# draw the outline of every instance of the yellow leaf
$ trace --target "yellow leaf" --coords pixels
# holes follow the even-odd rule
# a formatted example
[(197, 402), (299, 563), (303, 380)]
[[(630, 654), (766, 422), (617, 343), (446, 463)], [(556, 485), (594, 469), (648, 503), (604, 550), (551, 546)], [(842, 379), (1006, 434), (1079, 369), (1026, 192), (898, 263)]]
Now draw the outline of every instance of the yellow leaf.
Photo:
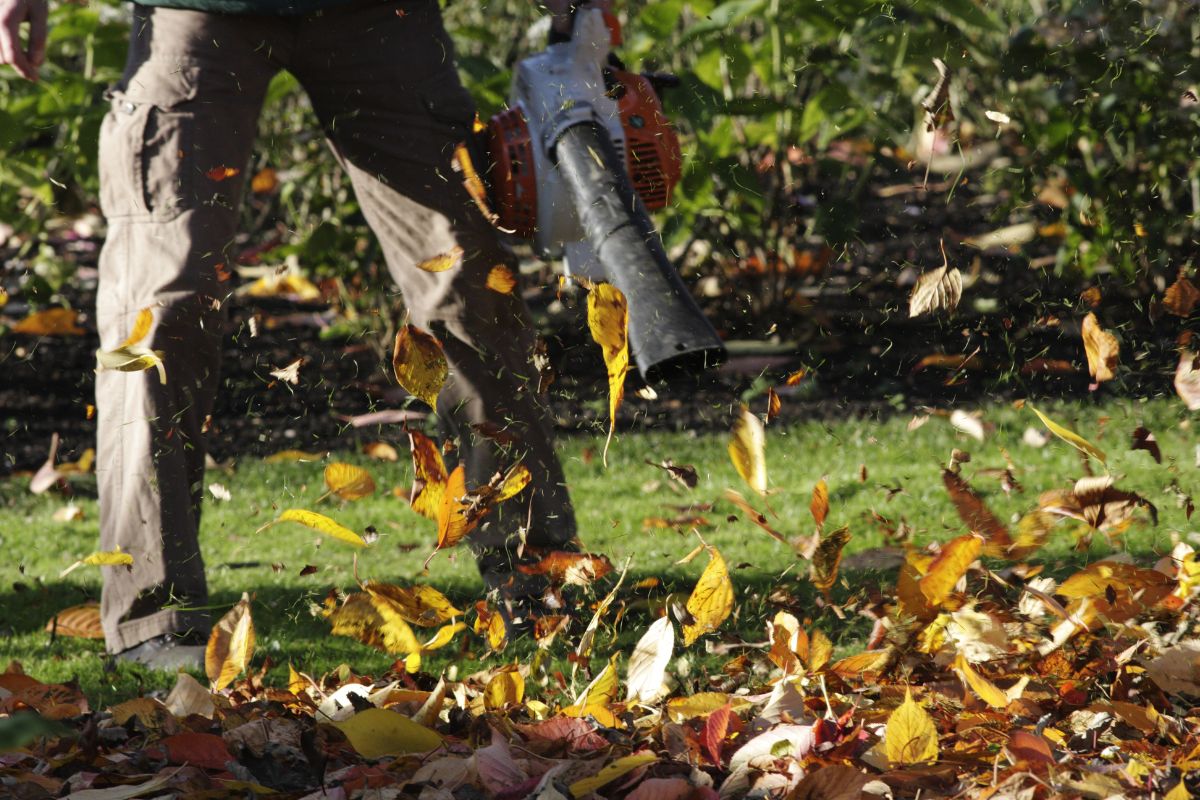
[(379, 441), (365, 444), (362, 447), (362, 452), (369, 457), (382, 461), (395, 462), (399, 460), (399, 455), (394, 446), (385, 442)]
[(574, 798), (582, 798), (597, 791), (602, 787), (638, 768), (656, 762), (659, 757), (653, 752), (641, 752), (619, 758), (603, 767), (596, 775), (579, 780), (571, 784), (569, 788)]
[(843, 527), (822, 538), (812, 557), (810, 579), (813, 584), (827, 597), (836, 580), (843, 550), (850, 537), (850, 533), (848, 527)]
[(608, 375), (610, 425), (602, 456), (603, 463), (607, 466), (607, 453), (615, 428), (617, 411), (623, 399), (625, 378), (629, 368), (629, 357), (627, 335), (628, 315), (626, 298), (618, 288), (608, 283), (597, 283), (592, 286), (588, 296), (588, 324), (593, 339), (601, 348)]
[(349, 595), (341, 605), (329, 615), (332, 634), (350, 637), (391, 654), (408, 654), (417, 653), (422, 649), (412, 630), (399, 613), (392, 613), (388, 618), (379, 612), (379, 604), (369, 594), (358, 592)]
[(395, 756), (427, 752), (441, 746), (442, 738), (438, 733), (417, 723), (400, 713), (379, 708), (368, 708), (347, 719), (333, 724), (342, 731), (358, 753), (367, 758), (379, 758), (389, 755)]
[(126, 347), (139, 344), (148, 334), (153, 322), (153, 316), (151, 308), (144, 308), (138, 312), (133, 329), (129, 336), (119, 347)]
[(901, 566), (897, 580), (896, 591), (896, 598), (903, 613), (922, 619), (934, 617), (936, 611), (929, 603), (922, 591), (920, 581), (927, 570), (932, 559), (910, 548), (907, 553), (905, 563)]
[(101, 551), (93, 553), (81, 560), (84, 565), (95, 566), (125, 566), (132, 565), (133, 561), (132, 555), (121, 551), (119, 547), (113, 551)]
[(264, 167), (255, 174), (251, 181), (251, 189), (254, 194), (268, 194), (274, 191), (278, 185), (277, 171), (270, 167)]
[(505, 647), (507, 643), (507, 628), (500, 613), (493, 613), (488, 620), (485, 629), (485, 634), (488, 642), (491, 649), (497, 652), (502, 651)]
[(448, 365), (440, 343), (430, 334), (412, 325), (406, 325), (396, 336), (393, 354), (393, 367), (397, 380), (403, 388), (426, 403), (436, 410), (437, 397), (448, 375)]
[(11, 330), (14, 333), (20, 333), (37, 336), (70, 335), (82, 336), (86, 334), (86, 330), (77, 325), (77, 314), (74, 310), (65, 308), (51, 308), (32, 314), (14, 325)]
[(733, 588), (724, 559), (716, 548), (709, 547), (710, 561), (697, 583), (686, 605), (687, 610), (692, 618), (692, 622), (683, 626), (684, 645), (689, 646), (705, 633), (716, 630), (732, 611), (734, 597)]
[(143, 371), (153, 368), (157, 370), (161, 384), (165, 385), (167, 381), (165, 367), (162, 357), (162, 351), (155, 351), (139, 345), (119, 347), (108, 351), (96, 351), (96, 357), (101, 369), (106, 369), (125, 372), (134, 372)]
[(455, 546), (460, 541), (470, 532), (470, 525), (466, 515), (467, 509), (465, 501), (466, 490), (464, 465), (460, 464), (448, 476), (442, 495), (438, 515), (438, 533), (437, 548), (441, 549)]
[(578, 709), (594, 706), (608, 707), (616, 697), (619, 689), (619, 681), (616, 667), (617, 655), (613, 655), (609, 662), (576, 699), (574, 707)]
[(1114, 378), (1119, 354), (1119, 344), (1114, 335), (1101, 328), (1094, 313), (1088, 313), (1082, 324), (1082, 336), (1090, 372), (1097, 384)]
[(439, 629), (432, 638), (421, 646), (422, 652), (436, 650), (449, 644), (457, 634), (466, 628), (466, 624), (462, 622), (457, 622), (444, 626)]
[(765, 431), (757, 416), (751, 413), (747, 407), (742, 406), (728, 446), (728, 451), (735, 469), (749, 487), (760, 495), (765, 495), (767, 488), (767, 475), (765, 457)]
[(1008, 706), (1009, 700), (1007, 694), (986, 678), (976, 672), (960, 652), (955, 658), (954, 667), (963, 679), (980, 698), (990, 707), (1001, 711)]
[(732, 705), (732, 709), (736, 714), (748, 707), (752, 704), (743, 698), (719, 692), (702, 692), (690, 696), (673, 698), (667, 702), (667, 713), (672, 722), (682, 723), (695, 718), (703, 718), (728, 705)]
[(409, 431), (410, 442), (415, 478), (419, 485), (411, 501), (413, 510), (431, 520), (437, 521), (447, 477), (447, 473), (441, 453), (436, 444), (428, 437), (416, 431)]
[(532, 477), (528, 469), (522, 464), (518, 463), (505, 474), (503, 481), (492, 503), (497, 504), (513, 497), (520, 493), (531, 481)]
[(938, 758), (938, 745), (937, 732), (932, 719), (922, 707), (913, 700), (909, 690), (903, 703), (892, 712), (887, 721), (885, 736), (885, 752), (892, 765), (906, 765), (936, 762)]
[(1187, 785), (1186, 781), (1180, 779), (1176, 785), (1163, 796), (1163, 800), (1190, 800), (1193, 796)]
[(309, 683), (304, 677), (299, 674), (289, 662), (288, 666), (289, 674), (287, 687), (289, 692), (295, 695), (300, 696), (306, 694)]
[(434, 273), (445, 271), (457, 266), (461, 263), (464, 252), (462, 247), (456, 245), (447, 252), (417, 263), (417, 267), (424, 271)]
[(248, 667), (255, 648), (255, 634), (251, 616), (249, 595), (244, 593), (240, 601), (223, 616), (212, 629), (205, 652), (205, 669), (215, 692), (223, 689)]
[(321, 453), (309, 453), (294, 449), (287, 449), (265, 457), (263, 460), (266, 463), (290, 463), (317, 462), (323, 460), (326, 454)]
[(819, 629), (815, 629), (810, 637), (809, 652), (806, 665), (811, 672), (819, 672), (829, 663), (833, 652), (833, 644), (826, 634)]
[(516, 286), (516, 280), (510, 268), (504, 265), (496, 265), (490, 270), (486, 279), (486, 284), (487, 288), (502, 294), (509, 294), (513, 292)]
[(947, 599), (958, 581), (965, 573), (970, 564), (977, 559), (982, 549), (982, 539), (974, 535), (965, 535), (952, 540), (945, 545), (919, 582), (921, 592), (931, 606), (938, 607)]
[(361, 467), (341, 462), (330, 463), (325, 469), (324, 474), (325, 483), (329, 491), (346, 500), (356, 500), (361, 499), (375, 492), (376, 485), (369, 473)]
[(524, 678), (514, 669), (507, 669), (494, 675), (489, 681), (484, 690), (485, 709), (492, 711), (501, 710), (510, 705), (518, 705), (522, 702), (524, 695)]
[(1027, 404), (1034, 412), (1048, 429), (1055, 435), (1083, 452), (1096, 458), (1102, 463), (1106, 463), (1106, 455), (1103, 451), (1071, 430), (1060, 425), (1052, 420), (1031, 404)]
[(444, 595), (433, 587), (422, 585), (404, 587), (371, 581), (367, 581), (363, 587), (373, 598), (379, 598), (391, 604), (399, 615), (408, 622), (424, 627), (434, 627), (458, 616), (462, 616), (464, 612), (454, 607)]
[(267, 524), (264, 528), (284, 522), (294, 522), (305, 526), (336, 539), (358, 547), (365, 547), (367, 543), (357, 534), (326, 516), (315, 512), (299, 509), (287, 509), (277, 519)]
[(264, 275), (252, 284), (245, 290), (246, 294), (256, 297), (293, 297), (301, 301), (313, 301), (321, 298), (321, 292), (319, 288), (305, 277), (296, 273), (287, 272), (280, 274)]

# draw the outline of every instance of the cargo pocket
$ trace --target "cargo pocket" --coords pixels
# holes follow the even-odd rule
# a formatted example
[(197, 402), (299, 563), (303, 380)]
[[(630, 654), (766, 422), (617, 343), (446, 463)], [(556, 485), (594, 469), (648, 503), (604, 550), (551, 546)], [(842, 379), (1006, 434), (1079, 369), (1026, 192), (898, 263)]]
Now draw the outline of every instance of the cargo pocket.
[(161, 222), (170, 221), (192, 206), (193, 193), (192, 144), (191, 138), (193, 111), (189, 103), (196, 95), (197, 68), (170, 62), (149, 60), (141, 64), (131, 77), (109, 92), (111, 107), (103, 121), (100, 134), (100, 200), (102, 210), (107, 218), (130, 218)]

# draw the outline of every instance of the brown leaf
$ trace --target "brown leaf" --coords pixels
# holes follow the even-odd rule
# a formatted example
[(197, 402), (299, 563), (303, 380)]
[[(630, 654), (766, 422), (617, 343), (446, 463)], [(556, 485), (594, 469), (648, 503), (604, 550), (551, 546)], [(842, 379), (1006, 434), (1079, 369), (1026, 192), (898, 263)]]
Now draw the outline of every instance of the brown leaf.
[(759, 527), (773, 538), (782, 543), (788, 544), (787, 540), (783, 535), (768, 524), (766, 516), (752, 506), (737, 492), (731, 489), (727, 489), (724, 494), (725, 498), (736, 505), (741, 510)]
[(229, 685), (240, 674), (247, 669), (255, 647), (255, 633), (250, 611), (250, 596), (245, 592), (242, 597), (217, 623), (212, 629), (205, 652), (205, 669), (214, 689), (218, 691)]
[(393, 355), (393, 367), (397, 380), (403, 388), (426, 403), (436, 410), (437, 397), (448, 375), (448, 365), (440, 344), (436, 338), (412, 325), (405, 325), (396, 336)]
[(306, 360), (302, 357), (296, 359), (284, 367), (271, 371), (269, 374), (279, 380), (295, 385), (299, 385), (299, 370)]
[(1181, 272), (1177, 279), (1166, 291), (1163, 298), (1163, 306), (1169, 313), (1181, 317), (1188, 317), (1200, 300), (1200, 290)]
[(13, 325), (10, 332), (36, 336), (81, 336), (86, 334), (86, 330), (77, 325), (77, 312), (71, 309), (63, 308), (51, 308), (34, 313)]
[(57, 613), (46, 625), (46, 631), (54, 633), (59, 636), (99, 640), (104, 638), (104, 633), (101, 627), (99, 605), (94, 602), (89, 602), (66, 609)]
[(812, 556), (810, 578), (813, 584), (828, 598), (831, 589), (836, 580), (843, 550), (850, 537), (849, 527), (843, 527), (823, 537)]
[(840, 764), (824, 764), (821, 768), (809, 772), (790, 794), (787, 800), (860, 800), (863, 796), (863, 789), (871, 780), (870, 776), (851, 766)]
[(778, 394), (773, 387), (769, 387), (767, 393), (767, 404), (766, 421), (768, 424), (776, 418), (780, 412), (781, 408), (781, 401)]
[(445, 484), (448, 476), (441, 453), (435, 443), (428, 437), (418, 431), (408, 431), (415, 476), (414, 488), (410, 503), (414, 511), (432, 520), (437, 521)]
[(991, 511), (982, 499), (962, 477), (949, 470), (943, 470), (942, 476), (944, 484), (959, 515), (970, 531), (984, 537), (986, 554), (996, 557), (1005, 557), (1012, 542), (1008, 529)]
[(1082, 335), (1090, 373), (1098, 384), (1112, 379), (1115, 375), (1119, 353), (1119, 345), (1115, 336), (1101, 328), (1094, 313), (1089, 313), (1085, 318), (1082, 325)]
[(722, 746), (729, 728), (733, 712), (732, 704), (727, 703), (709, 715), (705, 722), (702, 737), (704, 748), (712, 763), (718, 766), (722, 765)]
[(1150, 454), (1158, 464), (1162, 464), (1162, 454), (1156, 439), (1151, 431), (1147, 428), (1143, 426), (1139, 426), (1134, 430), (1132, 440), (1131, 449), (1136, 450), (1144, 450)]
[(240, 169), (226, 166), (218, 166), (210, 169), (205, 173), (207, 178), (215, 182), (220, 182), (240, 174)]
[(380, 441), (366, 443), (362, 447), (362, 452), (369, 457), (382, 461), (395, 462), (399, 460), (399, 455), (394, 446), (388, 443)]
[(647, 459), (646, 463), (652, 466), (658, 467), (668, 472), (671, 477), (689, 489), (694, 489), (698, 483), (698, 474), (694, 467), (687, 465), (676, 465), (672, 460), (668, 459), (660, 463), (653, 462)]
[[(1105, 531), (1120, 525), (1130, 519), (1138, 508), (1147, 508), (1154, 522), (1157, 523), (1157, 509), (1146, 499), (1135, 493), (1117, 489), (1113, 484), (1114, 478), (1110, 475), (1086, 477), (1077, 481), (1072, 494), (1079, 511), (1078, 515), (1071, 513), (1074, 509), (1064, 509), (1061, 513), (1078, 518), (1098, 530)], [(1046, 510), (1058, 511), (1057, 507)]]
[(270, 167), (264, 167), (255, 174), (251, 181), (251, 189), (254, 194), (268, 194), (274, 191), (277, 187), (279, 183), (276, 170)]
[(518, 564), (517, 570), (524, 574), (535, 575), (546, 575), (553, 585), (573, 585), (586, 586), (612, 572), (614, 568), (607, 556), (555, 550), (544, 554), (536, 564)]

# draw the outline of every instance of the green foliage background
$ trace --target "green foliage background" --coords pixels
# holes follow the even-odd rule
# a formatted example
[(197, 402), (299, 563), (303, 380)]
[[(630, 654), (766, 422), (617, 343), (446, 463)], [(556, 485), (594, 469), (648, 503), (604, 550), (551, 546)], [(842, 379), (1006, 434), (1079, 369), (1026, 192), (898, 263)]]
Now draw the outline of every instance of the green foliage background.
[[(683, 135), (687, 168), (674, 205), (660, 220), (668, 247), (704, 242), (703, 254), (779, 259), (791, 267), (797, 241), (817, 238), (835, 247), (853, 241), (860, 223), (856, 203), (872, 175), (908, 175), (903, 163), (921, 122), (918, 103), (936, 77), (930, 59), (942, 58), (952, 70), (958, 133), (1004, 137), (1011, 160), (986, 175), (987, 188), (1008, 199), (1005, 210), (1019, 215), (1051, 179), (1066, 187), (1070, 204), (1058, 213), (1067, 230), (1057, 268), (1067, 284), (1101, 271), (1118, 273), (1134, 290), (1190, 264), (1200, 222), (1200, 168), (1193, 154), (1200, 114), (1184, 95), (1200, 81), (1200, 20), (1185, 1), (908, 0), (890, 3), (861, 0), (656, 0), (619, 4), (625, 24), (624, 58), (635, 67), (675, 72), (683, 81), (665, 100)], [(106, 107), (103, 90), (121, 76), (129, 8), (112, 0), (94, 0), (86, 6), (58, 2), (53, 9), (50, 52), (41, 83), (33, 86), (0, 69), (0, 220), (23, 234), (20, 254), (36, 265), (28, 287), (34, 301), (70, 276), (45, 244), (49, 219), (95, 208), (97, 132)], [(271, 261), (294, 255), (311, 274), (361, 281), (380, 260), (351, 193), (324, 145), (318, 126), (296, 81), (284, 73), (272, 85), (251, 170), (274, 166), (283, 180), (279, 192), (246, 203), (245, 237), (274, 246)], [(528, 31), (542, 14), (529, 0), (447, 4), (446, 20), (458, 43), (460, 67), (485, 116), (504, 105), (512, 63), (543, 43)], [(866, 164), (826, 157), (841, 139), (860, 142)], [(1003, 131), (983, 114), (1000, 110), (1014, 119)], [(816, 187), (815, 203), (798, 203), (799, 186)], [(711, 257), (687, 265), (706, 270)]]

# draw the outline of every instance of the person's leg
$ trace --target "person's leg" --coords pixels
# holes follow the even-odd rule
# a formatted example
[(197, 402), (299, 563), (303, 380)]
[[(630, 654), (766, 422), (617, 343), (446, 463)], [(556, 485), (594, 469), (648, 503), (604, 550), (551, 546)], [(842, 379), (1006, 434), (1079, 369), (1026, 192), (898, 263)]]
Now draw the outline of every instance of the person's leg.
[(112, 93), (112, 107), (101, 128), (101, 204), (109, 227), (100, 259), (97, 317), (102, 349), (114, 348), (128, 336), (140, 309), (151, 308), (155, 322), (144, 343), (163, 354), (167, 381), (162, 385), (155, 370), (136, 372), (100, 371), (96, 387), (101, 546), (105, 551), (119, 548), (133, 555), (133, 568), (105, 567), (101, 615), (108, 651), (117, 653), (162, 635), (209, 628), (208, 612), (186, 610), (207, 604), (207, 588), (197, 539), (205, 457), (203, 429), (216, 392), (227, 286), (218, 269), (234, 234), (244, 175), (226, 173), (246, 167), (266, 86), (276, 68), (263, 45), (264, 25), (198, 12), (161, 9), (136, 10), (125, 76)]
[[(576, 530), (573, 511), (553, 445), (552, 424), (531, 362), (536, 335), (519, 289), (507, 295), (485, 287), (489, 271), (499, 264), (516, 271), (515, 260), (470, 198), (451, 166), (454, 147), (469, 135), (475, 106), (456, 75), (451, 41), (442, 26), (437, 2), (353, 4), (308, 20), (302, 30), (294, 72), (311, 97), (335, 151), (351, 178), (362, 209), (384, 250), (389, 269), (401, 291), (412, 323), (440, 339), (450, 366), (450, 377), (438, 400), (438, 414), (457, 435), (468, 487), (479, 486), (520, 459), (534, 478), (530, 488), (507, 503), (473, 534), (470, 541), (487, 584), (498, 587), (510, 577), (518, 528), (530, 520), (527, 545), (556, 549), (573, 546)], [(439, 274), (422, 271), (416, 264), (457, 247), (463, 250), (461, 265)], [(504, 445), (485, 435), (502, 430)]]

